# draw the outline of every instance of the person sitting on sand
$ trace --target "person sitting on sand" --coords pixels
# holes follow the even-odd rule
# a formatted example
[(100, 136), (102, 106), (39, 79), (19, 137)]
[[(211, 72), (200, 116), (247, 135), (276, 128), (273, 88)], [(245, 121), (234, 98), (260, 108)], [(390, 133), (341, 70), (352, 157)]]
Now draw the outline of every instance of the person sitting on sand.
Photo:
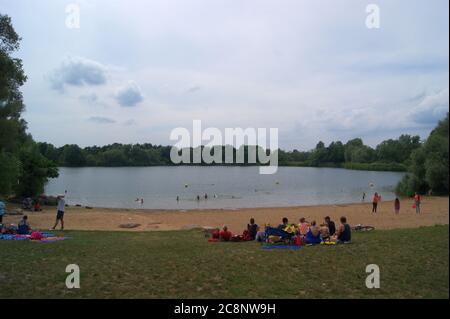
[(317, 226), (316, 221), (312, 221), (309, 228), (305, 238), (307, 243), (310, 244), (318, 244), (322, 241), (321, 237), (320, 228), (321, 227)]
[(304, 217), (300, 218), (298, 226), (299, 232), (301, 236), (305, 237), (308, 231), (309, 227), (309, 223), (307, 222), (306, 221)]
[(22, 208), (25, 210), (31, 210), (32, 208), (32, 199), (29, 197), (27, 197), (23, 199), (22, 204)]
[(36, 199), (34, 203), (33, 209), (35, 212), (42, 211), (42, 210), (39, 199)]
[(285, 216), (282, 220), (282, 225), (281, 223), (278, 227), (278, 229), (284, 230), (288, 225), (288, 218), (286, 217)]
[(340, 243), (347, 243), (351, 241), (351, 228), (349, 224), (348, 225), (347, 220), (345, 216), (342, 216), (340, 219), (341, 224), (338, 229), (336, 234), (337, 242)]
[(219, 233), (219, 239), (222, 241), (230, 241), (232, 237), (232, 235), (231, 231), (229, 231), (227, 226), (225, 225), (224, 225), (222, 230)]
[(324, 219), (325, 224), (328, 228), (329, 232), (329, 235), (332, 236), (336, 233), (336, 227), (334, 221), (333, 222), (329, 216), (326, 216)]
[(27, 215), (24, 215), (22, 219), (19, 223), (18, 225), (18, 229), (17, 233), (22, 235), (26, 235), (30, 233), (31, 229), (30, 225), (29, 224)]
[(251, 217), (250, 222), (247, 226), (247, 229), (249, 233), (252, 240), (255, 240), (257, 232), (258, 232), (258, 226), (255, 222), (254, 218), (252, 218)]

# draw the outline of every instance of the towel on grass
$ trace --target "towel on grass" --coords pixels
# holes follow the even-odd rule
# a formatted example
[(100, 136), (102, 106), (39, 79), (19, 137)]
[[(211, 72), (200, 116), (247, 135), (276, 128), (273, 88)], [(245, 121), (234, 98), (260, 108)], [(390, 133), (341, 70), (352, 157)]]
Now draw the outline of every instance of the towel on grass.
[(299, 249), (303, 247), (304, 246), (294, 245), (263, 245), (262, 248), (265, 249)]
[(68, 237), (58, 237), (51, 233), (45, 232), (41, 233), (43, 237), (39, 240), (32, 240), (31, 235), (10, 234), (0, 234), (0, 240), (13, 240), (17, 241), (26, 240), (31, 240), (34, 242), (39, 242), (46, 243), (64, 240), (70, 238)]

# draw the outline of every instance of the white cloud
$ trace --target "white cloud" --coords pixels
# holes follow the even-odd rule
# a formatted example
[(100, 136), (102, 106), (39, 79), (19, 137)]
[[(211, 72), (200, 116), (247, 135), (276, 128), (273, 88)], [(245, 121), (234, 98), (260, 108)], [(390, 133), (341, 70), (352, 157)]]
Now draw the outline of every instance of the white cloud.
[(60, 91), (64, 90), (65, 86), (74, 86), (81, 87), (79, 86), (101, 85), (107, 83), (106, 72), (106, 67), (98, 62), (81, 57), (74, 57), (68, 56), (62, 63), (49, 77), (53, 89)]
[(88, 120), (92, 122), (94, 122), (100, 124), (111, 124), (116, 122), (116, 121), (110, 118), (101, 116), (93, 116), (88, 119)]
[(449, 88), (445, 88), (439, 91), (431, 93), (425, 96), (421, 102), (417, 106), (412, 109), (411, 116), (413, 120), (420, 124), (430, 125), (434, 125), (438, 121), (444, 118), (445, 114), (449, 111)]
[(129, 81), (126, 85), (118, 89), (118, 90), (115, 96), (116, 99), (119, 104), (124, 107), (132, 107), (143, 101), (144, 97), (138, 85), (133, 81)]

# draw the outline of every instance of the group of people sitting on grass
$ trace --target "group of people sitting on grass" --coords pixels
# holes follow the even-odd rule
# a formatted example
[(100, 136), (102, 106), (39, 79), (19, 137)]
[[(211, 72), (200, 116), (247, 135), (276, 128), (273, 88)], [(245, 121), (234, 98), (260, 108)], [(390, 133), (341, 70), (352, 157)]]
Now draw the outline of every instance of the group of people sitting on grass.
[(17, 225), (12, 225), (0, 224), (0, 234), (12, 234), (27, 235), (31, 233), (31, 229), (30, 225), (28, 221), (28, 216), (26, 215), (25, 214)]
[(298, 224), (290, 224), (288, 218), (284, 217), (281, 224), (277, 227), (273, 227), (266, 225), (263, 231), (255, 222), (254, 218), (251, 218), (246, 230), (240, 235), (233, 235), (225, 224), (221, 230), (214, 230), (209, 241), (246, 241), (255, 240), (259, 242), (278, 243), (301, 245), (311, 245), (323, 243), (351, 243), (351, 228), (347, 221), (346, 217), (342, 216), (340, 219), (340, 224), (337, 228), (334, 221), (328, 216), (326, 216), (323, 223), (319, 225), (314, 220), (310, 222), (301, 217)]

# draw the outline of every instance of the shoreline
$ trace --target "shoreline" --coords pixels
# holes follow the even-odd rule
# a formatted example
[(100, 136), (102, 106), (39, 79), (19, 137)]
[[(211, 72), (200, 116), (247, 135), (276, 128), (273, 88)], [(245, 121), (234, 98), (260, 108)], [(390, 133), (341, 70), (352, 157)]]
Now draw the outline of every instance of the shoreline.
[[(207, 227), (221, 227), (226, 224), (233, 233), (241, 234), (251, 217), (255, 218), (257, 224), (262, 227), (268, 223), (274, 226), (280, 225), (282, 217), (287, 217), (290, 223), (298, 223), (299, 217), (304, 217), (310, 221), (315, 220), (320, 224), (325, 216), (330, 216), (337, 224), (341, 216), (346, 216), (351, 225), (361, 224), (374, 226), (378, 229), (413, 228), (441, 224), (449, 224), (449, 197), (435, 197), (423, 196), (422, 201), (422, 213), (417, 215), (412, 207), (413, 199), (402, 199), (400, 214), (396, 216), (393, 211), (393, 201), (381, 202), (377, 215), (371, 213), (372, 206), (371, 202), (359, 203), (283, 207), (270, 207), (227, 209), (139, 209), (104, 208), (96, 207), (89, 209), (82, 207), (70, 206), (66, 208), (65, 219), (65, 230), (131, 231), (153, 231), (178, 230)], [(31, 227), (35, 229), (47, 230), (54, 224), (56, 213), (56, 206), (44, 206), (42, 212), (22, 212), (28, 215)], [(4, 223), (17, 223), (22, 217), (18, 215), (4, 215)], [(121, 224), (135, 223), (141, 226), (129, 229), (120, 227)], [(20, 206), (9, 204), (6, 211), (11, 211)]]

